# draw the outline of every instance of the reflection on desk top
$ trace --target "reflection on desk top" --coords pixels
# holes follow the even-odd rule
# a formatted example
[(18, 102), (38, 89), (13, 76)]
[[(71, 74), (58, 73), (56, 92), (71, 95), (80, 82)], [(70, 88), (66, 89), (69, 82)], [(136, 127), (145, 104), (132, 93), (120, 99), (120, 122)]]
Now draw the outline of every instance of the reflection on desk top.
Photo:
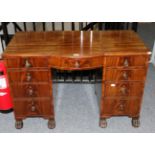
[(119, 30), (115, 31), (65, 31), (43, 32), (20, 32), (16, 33), (4, 52), (4, 56), (38, 56), (42, 55), (47, 56), (73, 57), (89, 57), (93, 56), (116, 55), (136, 55), (147, 54), (149, 53), (149, 49), (145, 46), (143, 42), (135, 32), (128, 30)]

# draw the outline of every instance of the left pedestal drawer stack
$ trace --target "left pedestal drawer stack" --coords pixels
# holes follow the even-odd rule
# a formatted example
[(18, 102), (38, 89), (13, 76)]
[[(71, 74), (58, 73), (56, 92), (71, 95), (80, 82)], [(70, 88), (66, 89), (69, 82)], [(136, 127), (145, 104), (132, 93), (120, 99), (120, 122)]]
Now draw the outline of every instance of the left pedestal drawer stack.
[(5, 58), (11, 90), (12, 98), (13, 98), (14, 108), (15, 120), (16, 118), (15, 127), (20, 130), (23, 126), (23, 119), (24, 119), (28, 117), (42, 117), (46, 119), (48, 119), (48, 126), (50, 129), (55, 127), (54, 112), (53, 100), (52, 93), (52, 80), (50, 68), (48, 68), (48, 64), (47, 57), (8, 57), (10, 58)]

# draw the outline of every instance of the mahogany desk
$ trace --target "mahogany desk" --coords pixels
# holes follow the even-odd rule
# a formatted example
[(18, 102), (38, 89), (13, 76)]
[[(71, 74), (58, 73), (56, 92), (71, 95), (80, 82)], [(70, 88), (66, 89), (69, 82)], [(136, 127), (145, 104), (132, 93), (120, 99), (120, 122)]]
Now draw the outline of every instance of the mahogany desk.
[(132, 124), (134, 127), (138, 127), (140, 122), (139, 119), (142, 99), (147, 71), (150, 52), (145, 46), (136, 33), (132, 31), (89, 31), (85, 32), (81, 31), (66, 31), (62, 32), (22, 32), (16, 33), (12, 40), (4, 52), (3, 57), (6, 63), (14, 106), (14, 112), (16, 121), (15, 126), (18, 129), (22, 128), (23, 124), (22, 120), (28, 117), (42, 117), (49, 120), (48, 123), (49, 128), (55, 128), (54, 111), (52, 92), (52, 79), (51, 68), (54, 68), (64, 70), (85, 70), (99, 68), (103, 68), (102, 85), (102, 94), (100, 106), (100, 127), (106, 127), (107, 123), (106, 119), (112, 116), (128, 116), (132, 118)]

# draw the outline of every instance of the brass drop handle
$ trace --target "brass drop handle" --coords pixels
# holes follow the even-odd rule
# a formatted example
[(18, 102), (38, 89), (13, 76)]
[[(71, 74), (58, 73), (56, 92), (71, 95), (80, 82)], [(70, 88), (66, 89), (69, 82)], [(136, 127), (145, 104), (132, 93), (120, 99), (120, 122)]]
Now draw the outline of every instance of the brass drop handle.
[(31, 81), (32, 77), (30, 73), (29, 72), (26, 74), (26, 78), (27, 82)]
[(36, 111), (36, 109), (35, 105), (32, 105), (31, 110), (32, 112)]
[(122, 112), (124, 109), (124, 104), (121, 103), (119, 106), (119, 108)]
[(32, 67), (32, 66), (28, 59), (26, 59), (25, 62), (25, 67), (28, 68)]
[(80, 64), (77, 60), (75, 63), (75, 67), (78, 68), (80, 67)]
[(126, 102), (125, 100), (121, 100), (120, 103), (119, 108), (122, 112), (124, 110)]
[(125, 70), (125, 72), (123, 72), (123, 77), (126, 81), (128, 78), (128, 74)]
[(30, 86), (28, 89), (28, 95), (31, 96), (34, 94), (34, 91), (32, 87)]
[(121, 87), (120, 91), (122, 95), (127, 95), (127, 91), (128, 93), (126, 86), (122, 86), (124, 87)]
[(127, 66), (125, 67), (129, 66), (129, 63), (127, 58), (125, 58), (124, 62), (124, 66)]

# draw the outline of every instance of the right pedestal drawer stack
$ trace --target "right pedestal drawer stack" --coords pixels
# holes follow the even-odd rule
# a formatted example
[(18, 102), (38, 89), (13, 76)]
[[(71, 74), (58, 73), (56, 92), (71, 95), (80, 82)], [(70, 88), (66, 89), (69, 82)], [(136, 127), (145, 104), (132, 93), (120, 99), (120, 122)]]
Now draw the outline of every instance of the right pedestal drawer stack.
[(100, 116), (100, 126), (102, 127), (106, 127), (107, 123), (106, 119), (112, 116), (128, 116), (132, 118), (132, 125), (135, 127), (139, 127), (140, 123), (139, 119), (140, 115), (141, 104), (146, 76), (148, 66), (149, 56), (144, 55), (135, 55), (133, 56), (106, 56), (104, 62), (103, 77), (102, 94)]

